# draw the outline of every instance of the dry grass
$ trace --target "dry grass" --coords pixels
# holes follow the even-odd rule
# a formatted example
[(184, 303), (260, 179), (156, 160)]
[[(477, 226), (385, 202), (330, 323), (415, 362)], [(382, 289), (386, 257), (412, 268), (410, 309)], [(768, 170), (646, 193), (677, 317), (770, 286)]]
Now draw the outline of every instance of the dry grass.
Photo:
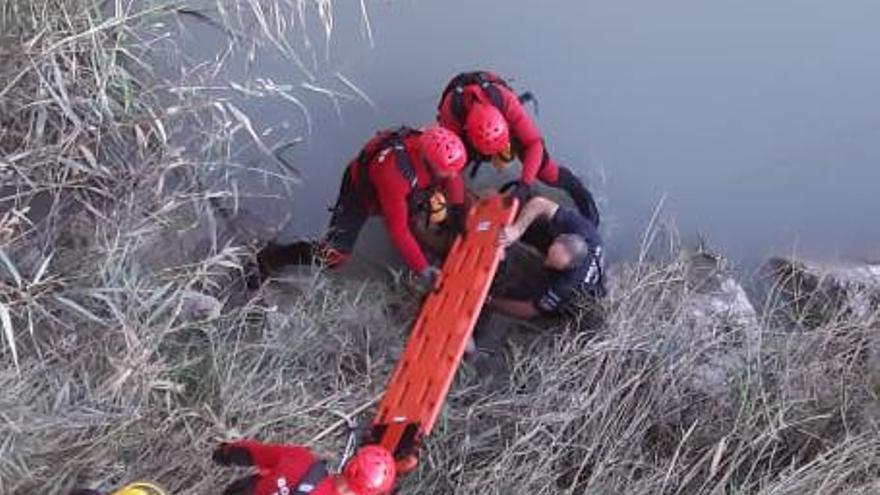
[[(316, 91), (338, 102), (366, 96), (341, 74), (334, 90), (303, 56), (325, 50), (297, 28), (297, 16), (317, 12), (327, 38), (333, 29), (330, 2), (233, 0), (198, 4), (196, 11), (228, 33), (229, 55), (173, 83), (156, 84), (150, 56), (175, 50), (154, 24), (194, 15), (176, 4), (112, 1), (97, 9), (91, 0), (6, 0), (0, 3), (0, 169), (3, 179), (0, 236), (0, 494), (63, 494), (76, 484), (108, 486), (136, 478), (155, 479), (175, 493), (216, 493), (232, 474), (209, 464), (210, 449), (218, 439), (240, 436), (310, 444), (332, 456), (342, 451), (345, 416), (367, 409), (381, 391), (403, 343), (407, 319), (413, 315), (412, 298), (391, 283), (335, 280), (320, 273), (251, 294), (244, 289), (242, 267), (249, 253), (242, 233), (226, 225), (241, 198), (233, 178), (249, 169), (235, 158), (242, 139), (269, 158), (289, 143), (269, 141), (227, 94), (282, 95), (308, 115), (296, 91)], [(469, 365), (462, 372), (419, 471), (404, 481), (405, 493), (527, 493), (730, 494), (875, 493), (880, 447), (876, 428), (878, 383), (868, 355), (877, 315), (842, 316), (801, 334), (781, 330), (771, 317), (761, 321), (760, 351), (732, 381), (723, 401), (697, 392), (690, 386), (692, 365), (704, 359), (708, 346), (681, 346), (680, 324), (687, 274), (674, 249), (658, 262), (645, 257), (617, 281), (608, 302), (608, 320), (596, 335), (565, 333), (520, 338), (506, 352), (508, 375), (480, 379)], [(220, 94), (205, 89), (231, 60), (252, 48), (247, 40), (274, 49), (300, 67), (303, 80), (281, 84), (259, 79), (224, 86)], [(193, 309), (193, 293), (208, 294), (224, 304), (220, 313)], [(259, 171), (285, 181), (295, 180), (287, 162)], [(661, 241), (653, 233), (645, 237), (645, 250)]]
[[(678, 263), (645, 269), (643, 277), (618, 283), (630, 292), (615, 291), (609, 303), (613, 309), (606, 327), (594, 338), (576, 334), (536, 337), (530, 347), (511, 350), (509, 379), (480, 381), (468, 367), (460, 377), (440, 426), (428, 444), (422, 469), (404, 482), (407, 493), (843, 493), (876, 477), (878, 441), (869, 413), (872, 400), (864, 388), (865, 367), (853, 356), (855, 336), (830, 328), (794, 336), (776, 335), (765, 344), (762, 362), (735, 388), (736, 408), (722, 408), (686, 387), (688, 364), (699, 358), (699, 348), (672, 355), (661, 352), (670, 338), (668, 302), (657, 298), (652, 282), (681, 276)], [(3, 480), (10, 494), (65, 489), (73, 479), (111, 482), (139, 476), (159, 480), (176, 493), (213, 493), (230, 474), (211, 466), (207, 459), (212, 444), (219, 438), (241, 435), (279, 441), (309, 442), (324, 433), (316, 447), (330, 454), (341, 452), (343, 437), (323, 432), (377, 397), (400, 349), (404, 327), (394, 314), (398, 298), (380, 283), (363, 284), (334, 281), (320, 274), (283, 289), (281, 295), (297, 294), (280, 312), (265, 304), (274, 298), (258, 293), (250, 302), (211, 321), (175, 319), (173, 309), (157, 314), (154, 302), (119, 301), (128, 311), (122, 324), (109, 329), (86, 323), (78, 332), (48, 344), (51, 356), (24, 358), (21, 376), (10, 366), (2, 376), (5, 410)]]

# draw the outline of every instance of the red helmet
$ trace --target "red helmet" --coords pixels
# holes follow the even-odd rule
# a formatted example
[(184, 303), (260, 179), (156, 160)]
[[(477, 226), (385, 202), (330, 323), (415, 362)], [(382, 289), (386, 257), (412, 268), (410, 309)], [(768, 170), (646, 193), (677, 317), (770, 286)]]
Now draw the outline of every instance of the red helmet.
[(510, 143), (509, 134), (509, 128), (506, 120), (502, 114), (495, 106), (476, 101), (466, 118), (466, 128), (469, 140), (480, 154), (492, 156), (501, 153), (507, 149)]
[(438, 125), (433, 125), (424, 129), (419, 137), (419, 143), (421, 151), (426, 158), (436, 167), (442, 170), (457, 172), (461, 170), (465, 165), (467, 161), (467, 152), (461, 139), (453, 132), (445, 128)]
[(396, 470), (394, 458), (385, 448), (375, 445), (369, 445), (360, 449), (357, 453), (346, 465), (343, 472), (343, 476), (350, 489), (359, 495), (378, 495), (388, 492), (393, 488), (396, 475)]

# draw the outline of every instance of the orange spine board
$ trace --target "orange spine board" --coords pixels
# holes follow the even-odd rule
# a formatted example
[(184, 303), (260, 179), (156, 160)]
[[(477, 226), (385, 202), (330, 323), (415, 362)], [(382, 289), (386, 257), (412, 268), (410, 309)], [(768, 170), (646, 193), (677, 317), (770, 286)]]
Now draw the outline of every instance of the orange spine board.
[(495, 196), (481, 201), (469, 211), (465, 234), (457, 238), (444, 263), (437, 287), (428, 295), (414, 324), (407, 344), (382, 398), (373, 425), (387, 427), (378, 442), (394, 453), (406, 434), (404, 428), (408, 425), (418, 425), (417, 438), (430, 434), (443, 405), (503, 254), (497, 243), (500, 229), (512, 222), (517, 210), (517, 201)]

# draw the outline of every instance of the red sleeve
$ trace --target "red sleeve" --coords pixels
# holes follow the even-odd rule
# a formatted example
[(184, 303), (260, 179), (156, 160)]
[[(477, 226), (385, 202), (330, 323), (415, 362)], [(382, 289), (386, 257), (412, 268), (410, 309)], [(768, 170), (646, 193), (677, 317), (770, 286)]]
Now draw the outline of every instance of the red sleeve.
[(501, 89), (505, 102), (505, 114), (512, 136), (516, 137), (523, 149), (520, 158), (522, 165), (522, 181), (530, 185), (534, 183), (539, 172), (544, 153), (544, 147), (541, 134), (536, 125), (514, 93), (506, 89)]
[(455, 176), (446, 180), (444, 186), (446, 197), (449, 203), (453, 205), (459, 205), (465, 203), (465, 188), (463, 179), (460, 173), (455, 175)]
[(246, 450), (250, 455), (255, 466), (262, 469), (274, 469), (283, 458), (286, 461), (298, 464), (301, 463), (308, 465), (314, 461), (314, 456), (309, 449), (301, 446), (264, 443), (252, 440), (239, 440), (230, 444), (231, 447), (242, 448)]
[(393, 156), (387, 156), (385, 162), (370, 169), (376, 171), (371, 177), (375, 186), (381, 211), (390, 237), (392, 242), (407, 264), (417, 274), (427, 267), (428, 263), (422, 251), (409, 228), (408, 196), (409, 188), (404, 179), (389, 171), (396, 170), (396, 164)]

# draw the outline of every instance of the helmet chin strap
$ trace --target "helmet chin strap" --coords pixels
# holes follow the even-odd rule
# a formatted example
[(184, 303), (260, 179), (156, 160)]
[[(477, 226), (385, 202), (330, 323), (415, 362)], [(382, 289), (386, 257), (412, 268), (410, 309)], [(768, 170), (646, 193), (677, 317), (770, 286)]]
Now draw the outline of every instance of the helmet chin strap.
[(433, 163), (423, 154), (422, 155), (420, 151), (422, 163), (425, 167), (429, 173), (431, 177), (433, 183), (436, 179), (440, 178), (436, 170), (437, 170)]

